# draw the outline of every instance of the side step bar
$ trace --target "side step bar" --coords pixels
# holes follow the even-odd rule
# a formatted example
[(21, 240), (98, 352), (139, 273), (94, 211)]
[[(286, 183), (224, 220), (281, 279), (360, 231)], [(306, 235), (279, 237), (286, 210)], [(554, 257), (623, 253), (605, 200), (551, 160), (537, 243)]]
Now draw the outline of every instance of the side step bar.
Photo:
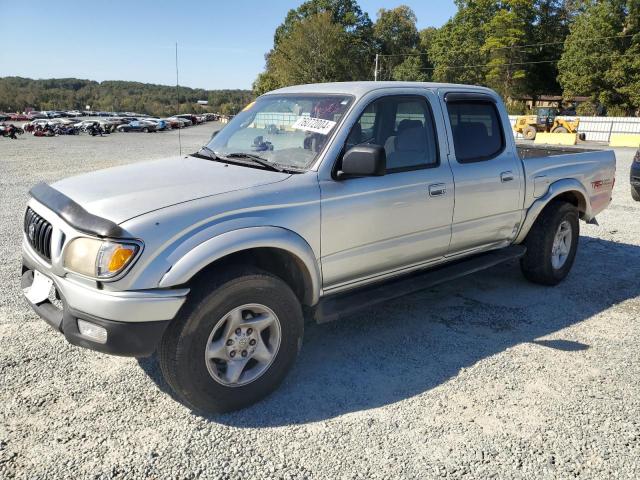
[(324, 323), (332, 321), (361, 309), (419, 291), (486, 269), (504, 262), (520, 258), (526, 253), (526, 247), (522, 245), (512, 245), (512, 246), (477, 255), (427, 270), (410, 274), (350, 291), (321, 298), (315, 312), (315, 318), (318, 323)]

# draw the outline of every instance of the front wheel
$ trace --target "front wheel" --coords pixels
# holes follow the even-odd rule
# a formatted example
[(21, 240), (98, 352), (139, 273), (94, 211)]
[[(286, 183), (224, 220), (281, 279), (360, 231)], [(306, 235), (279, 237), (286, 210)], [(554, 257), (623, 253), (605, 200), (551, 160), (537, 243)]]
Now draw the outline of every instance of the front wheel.
[(182, 402), (197, 411), (220, 413), (244, 408), (264, 398), (280, 384), (293, 364), (302, 343), (303, 329), (303, 317), (300, 303), (290, 287), (278, 277), (254, 268), (235, 268), (195, 288), (190, 299), (167, 330), (159, 347), (159, 363), (165, 379)]
[(574, 205), (561, 201), (553, 201), (542, 212), (529, 232), (525, 241), (527, 252), (521, 260), (521, 268), (524, 275), (529, 281), (545, 285), (555, 285), (562, 281), (568, 274), (573, 264), (577, 250), (579, 235), (578, 211)]
[(632, 199), (636, 201), (640, 201), (640, 187), (636, 187), (632, 185), (631, 188), (631, 195)]

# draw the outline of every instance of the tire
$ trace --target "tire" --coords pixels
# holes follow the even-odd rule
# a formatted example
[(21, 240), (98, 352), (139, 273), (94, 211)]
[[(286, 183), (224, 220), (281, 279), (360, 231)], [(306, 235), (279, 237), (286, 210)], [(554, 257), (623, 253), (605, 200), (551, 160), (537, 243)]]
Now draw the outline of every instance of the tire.
[(640, 191), (637, 187), (631, 186), (631, 195), (632, 199), (636, 201), (640, 201)]
[(142, 131), (144, 133), (149, 133), (149, 129), (147, 128), (143, 128)]
[[(558, 284), (567, 276), (573, 264), (577, 250), (579, 235), (579, 227), (578, 212), (575, 206), (566, 202), (558, 200), (550, 203), (542, 212), (535, 222), (527, 236), (524, 243), (527, 248), (527, 252), (520, 261), (521, 269), (525, 278), (534, 283), (551, 286)], [(566, 251), (566, 255), (559, 255), (554, 257), (554, 242), (562, 226), (565, 238), (570, 241), (570, 246), (566, 245), (567, 241), (560, 242)], [(567, 234), (566, 226), (571, 230)]]
[(529, 140), (533, 140), (535, 139), (537, 134), (537, 130), (533, 127), (532, 126), (528, 126), (524, 128), (523, 133), (525, 139)]
[[(158, 349), (158, 359), (163, 375), (178, 399), (193, 410), (205, 413), (222, 413), (244, 408), (262, 399), (276, 389), (294, 363), (302, 343), (303, 331), (303, 315), (300, 303), (290, 287), (279, 278), (267, 272), (251, 267), (228, 268), (225, 273), (208, 279), (192, 291), (188, 300), (165, 333)], [(270, 361), (257, 361), (259, 347), (268, 344), (272, 355)], [(239, 307), (243, 307), (241, 313), (243, 319), (234, 325), (227, 336), (227, 326)], [(270, 326), (261, 331), (256, 320), (272, 317), (276, 319)], [(211, 359), (205, 358), (206, 351), (225, 351), (224, 361), (217, 357)], [(237, 369), (241, 371), (235, 383), (225, 384)], [(234, 360), (228, 356), (237, 345), (238, 349)], [(230, 366), (242, 364), (246, 366), (229, 370)], [(258, 346), (250, 347), (248, 342), (257, 342)], [(254, 331), (250, 332), (251, 321), (256, 327)], [(251, 317), (259, 305), (258, 315)], [(263, 337), (267, 329), (268, 341)], [(279, 335), (278, 347), (274, 342)], [(250, 333), (255, 337), (247, 340)], [(247, 352), (254, 347), (255, 352)], [(246, 354), (249, 359), (241, 358)], [(215, 338), (218, 331), (221, 335)]]
[(565, 127), (559, 126), (552, 130), (552, 133), (568, 133), (568, 131)]

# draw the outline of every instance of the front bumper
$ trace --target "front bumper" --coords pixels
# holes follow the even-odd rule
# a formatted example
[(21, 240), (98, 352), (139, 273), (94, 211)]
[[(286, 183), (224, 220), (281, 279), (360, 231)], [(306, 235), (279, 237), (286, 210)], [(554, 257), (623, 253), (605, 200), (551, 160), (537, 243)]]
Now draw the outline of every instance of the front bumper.
[[(48, 275), (53, 280), (62, 308), (58, 307), (49, 299), (35, 305), (24, 297), (37, 314), (56, 330), (63, 334), (71, 344), (110, 354), (126, 356), (143, 357), (153, 353), (167, 327), (185, 301), (188, 290), (135, 292), (106, 292), (80, 285), (65, 279)], [(100, 343), (82, 335), (78, 327), (78, 319), (84, 320), (104, 328), (107, 332), (106, 343)], [(33, 281), (35, 267), (25, 258), (23, 263), (21, 284), (23, 289), (30, 287)]]

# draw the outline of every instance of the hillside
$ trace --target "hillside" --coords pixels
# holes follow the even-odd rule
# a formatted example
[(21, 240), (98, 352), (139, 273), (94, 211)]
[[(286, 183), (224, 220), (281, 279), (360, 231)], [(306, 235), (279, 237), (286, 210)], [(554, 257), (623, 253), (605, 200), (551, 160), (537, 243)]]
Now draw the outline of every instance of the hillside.
[[(73, 78), (36, 80), (19, 77), (2, 77), (0, 81), (0, 111), (13, 112), (32, 108), (37, 110), (82, 109), (89, 105), (92, 110), (119, 111), (132, 111), (157, 115), (165, 115), (176, 112), (177, 104), (176, 87), (127, 81), (106, 81), (100, 82)], [(253, 94), (248, 90), (210, 90), (179, 87), (181, 112), (190, 112), (197, 109), (196, 104), (197, 100), (209, 100), (209, 105), (207, 110), (226, 114), (234, 114), (252, 100)]]

